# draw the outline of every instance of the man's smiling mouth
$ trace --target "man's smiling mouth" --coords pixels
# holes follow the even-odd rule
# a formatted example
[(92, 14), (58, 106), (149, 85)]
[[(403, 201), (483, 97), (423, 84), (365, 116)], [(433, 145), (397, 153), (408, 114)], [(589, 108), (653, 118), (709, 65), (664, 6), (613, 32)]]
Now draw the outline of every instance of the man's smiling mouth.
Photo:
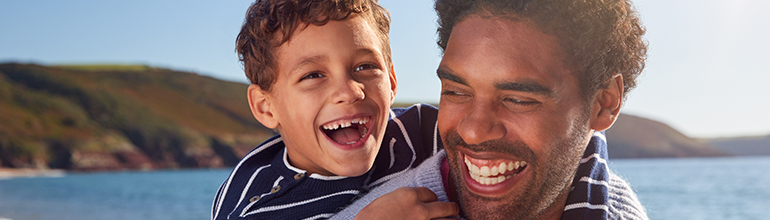
[(483, 185), (493, 185), (501, 183), (515, 176), (527, 167), (527, 161), (517, 161), (496, 159), (494, 160), (484, 160), (472, 158), (465, 155), (463, 156), (469, 176), (476, 182)]
[(321, 129), (327, 137), (338, 143), (347, 145), (354, 144), (363, 139), (369, 130), (367, 123), (371, 120), (371, 116), (364, 116), (355, 118), (339, 120), (327, 123), (321, 126)]

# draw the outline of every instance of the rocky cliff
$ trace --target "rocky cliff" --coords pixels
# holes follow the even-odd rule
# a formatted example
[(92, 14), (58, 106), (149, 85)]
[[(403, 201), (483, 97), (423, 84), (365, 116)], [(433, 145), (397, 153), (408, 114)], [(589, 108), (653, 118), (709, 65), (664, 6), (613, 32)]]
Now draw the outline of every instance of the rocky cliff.
[(46, 66), (8, 63), (0, 65), (0, 163), (2, 167), (23, 168), (55, 168), (73, 170), (107, 170), (217, 167), (232, 166), (246, 153), (262, 141), (272, 135), (272, 131), (259, 124), (251, 115), (246, 98), (247, 85), (219, 80), (190, 73), (142, 66)]

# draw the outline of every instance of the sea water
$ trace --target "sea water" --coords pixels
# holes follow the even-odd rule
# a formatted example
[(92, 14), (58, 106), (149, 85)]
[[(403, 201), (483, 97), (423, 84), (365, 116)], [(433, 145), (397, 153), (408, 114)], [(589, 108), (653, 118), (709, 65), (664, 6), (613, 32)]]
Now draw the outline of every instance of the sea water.
[(219, 169), (217, 170), (193, 170), (138, 172), (114, 172), (79, 174), (69, 174), (56, 178), (20, 178), (0, 180), (0, 219), (26, 220), (45, 219), (125, 219), (129, 220), (162, 219), (210, 219), (212, 201), (219, 186), (229, 175), (230, 169)]
[[(199, 170), (71, 174), (55, 178), (20, 178), (0, 180), (0, 219), (26, 220), (47, 219), (209, 219), (212, 201), (219, 186), (229, 174), (229, 169)], [(733, 158), (663, 159), (611, 159), (609, 166), (632, 184), (651, 219), (770, 219), (770, 157), (737, 157)]]
[(734, 219), (738, 220), (763, 219), (770, 219), (770, 157), (731, 157), (724, 158), (655, 159), (610, 160), (610, 168), (616, 171), (628, 181), (636, 192), (651, 219)]

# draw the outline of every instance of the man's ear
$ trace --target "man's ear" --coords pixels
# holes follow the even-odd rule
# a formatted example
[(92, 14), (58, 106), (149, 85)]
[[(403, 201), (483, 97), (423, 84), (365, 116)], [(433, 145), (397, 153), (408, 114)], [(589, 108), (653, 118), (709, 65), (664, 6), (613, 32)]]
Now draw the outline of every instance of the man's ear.
[(590, 128), (594, 130), (599, 131), (605, 130), (610, 128), (619, 116), (623, 100), (623, 78), (621, 74), (616, 74), (611, 77), (608, 88), (599, 90), (592, 105), (592, 111)]
[(389, 77), (390, 81), (392, 94), (390, 102), (391, 106), (394, 102), (394, 101), (397, 91), (397, 81), (396, 76), (393, 65), (390, 65)]
[(271, 129), (275, 129), (279, 123), (271, 111), (270, 102), (265, 91), (264, 91), (258, 86), (252, 83), (248, 88), (247, 94), (250, 108), (253, 115), (260, 123), (267, 127)]

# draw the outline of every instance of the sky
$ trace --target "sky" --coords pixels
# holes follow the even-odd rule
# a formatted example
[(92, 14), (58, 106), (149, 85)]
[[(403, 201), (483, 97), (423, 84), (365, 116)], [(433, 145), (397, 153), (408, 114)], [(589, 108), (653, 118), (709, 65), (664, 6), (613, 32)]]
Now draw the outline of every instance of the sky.
[[(646, 39), (649, 43), (647, 64), (637, 88), (630, 93), (622, 112), (663, 122), (691, 137), (704, 138), (769, 135), (770, 130), (770, 70), (770, 27), (770, 0), (679, 0), (675, 1), (637, 0), (635, 4), (647, 29)], [(183, 1), (156, 0), (122, 1), (87, 0), (53, 1), (28, 0), (22, 1), (0, 0), (0, 62), (17, 62), (49, 65), (64, 64), (139, 64), (192, 72), (224, 80), (248, 83), (234, 49), (234, 41), (243, 21), (246, 10), (253, 0), (214, 1), (193, 0)], [(430, 0), (379, 0), (381, 4), (390, 11), (392, 18), (390, 38), (394, 63), (399, 85), (396, 102), (439, 102), (440, 83), (434, 72), (442, 56), (435, 42), (436, 16)]]

